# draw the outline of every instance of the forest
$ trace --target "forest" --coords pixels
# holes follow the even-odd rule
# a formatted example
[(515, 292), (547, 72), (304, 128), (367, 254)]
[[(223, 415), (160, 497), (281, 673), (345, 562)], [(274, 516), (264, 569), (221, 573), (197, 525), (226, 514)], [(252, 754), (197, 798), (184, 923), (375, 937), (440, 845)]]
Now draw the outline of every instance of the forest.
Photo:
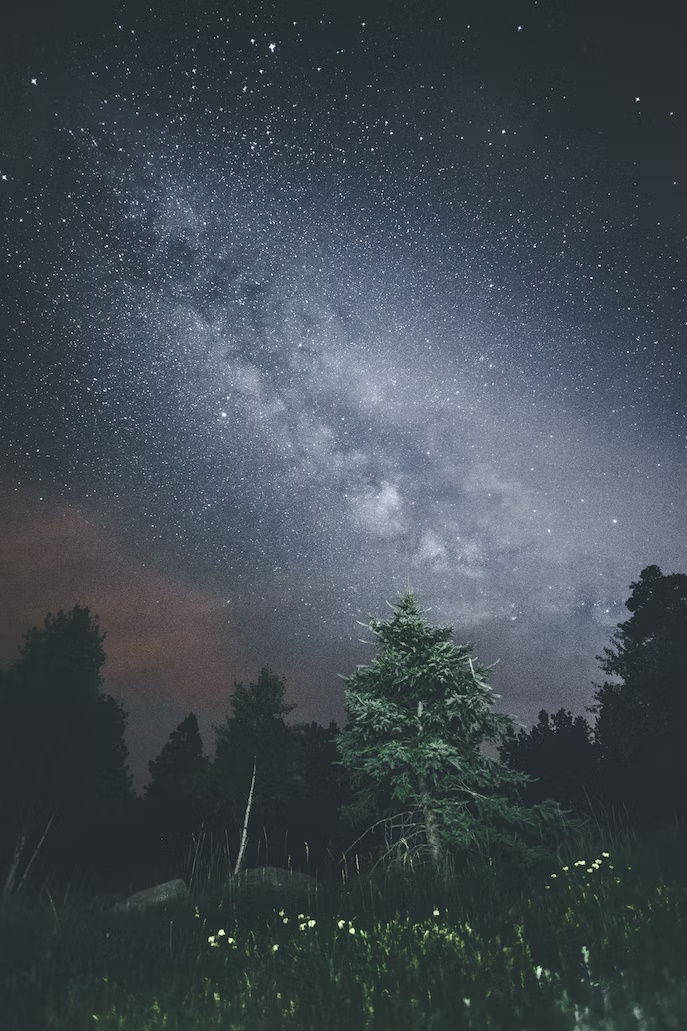
[[(509, 716), (484, 716), (491, 704), (485, 667), (475, 669), (468, 644), (452, 647), (449, 628), (428, 628), (411, 593), (401, 600), (390, 622), (369, 621), (385, 650), (378, 660), (347, 678), (347, 725), (284, 722), (295, 707), (284, 702), (286, 683), (266, 665), (248, 686), (234, 682), (229, 716), (217, 727), (214, 756), (204, 755), (196, 715), (190, 711), (149, 766), (150, 780), (141, 797), (133, 791), (124, 736), (128, 717), (121, 704), (105, 692), (101, 672), (106, 657), (97, 616), (78, 604), (26, 632), (16, 660), (0, 676), (0, 883), (11, 892), (24, 877), (41, 882), (49, 875), (62, 886), (75, 878), (95, 892), (116, 891), (124, 884), (141, 887), (183, 874), (191, 846), (203, 833), (238, 855), (249, 793), (253, 784), (244, 866), (279, 865), (319, 876), (335, 873), (353, 842), (361, 855), (373, 859), (393, 837), (393, 813), (409, 807), (421, 816), (415, 842), (421, 853), (450, 840), (465, 840), (448, 807), (460, 757), (474, 757), (465, 769), (482, 777), (479, 801), (504, 825), (503, 795), (522, 811), (563, 812), (579, 820), (604, 818), (614, 827), (655, 828), (684, 822), (685, 745), (687, 734), (687, 574), (663, 575), (656, 565), (643, 569), (626, 604), (631, 616), (619, 626), (599, 662), (604, 673), (617, 679), (595, 686), (594, 725), (562, 708), (553, 715), (541, 710), (536, 727), (516, 734)], [(454, 709), (440, 709), (447, 683), (460, 684), (457, 661), (482, 693), (482, 709), (470, 708), (468, 691)], [(481, 740), (491, 732), (498, 745), (499, 763), (473, 761)], [(421, 753), (404, 745), (411, 722), (434, 748)]]

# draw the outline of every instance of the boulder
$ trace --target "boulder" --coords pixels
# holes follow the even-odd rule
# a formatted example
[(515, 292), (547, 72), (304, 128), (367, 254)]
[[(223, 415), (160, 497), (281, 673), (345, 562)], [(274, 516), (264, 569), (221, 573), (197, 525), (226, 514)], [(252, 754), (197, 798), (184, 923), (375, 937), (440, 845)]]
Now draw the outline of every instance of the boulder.
[(140, 891), (130, 896), (114, 906), (114, 911), (126, 912), (139, 911), (154, 908), (158, 908), (171, 901), (188, 898), (188, 891), (185, 882), (181, 879), (174, 879)]
[(314, 897), (321, 885), (315, 876), (278, 867), (264, 866), (242, 871), (232, 879), (232, 887), (243, 895), (264, 897), (284, 900), (292, 898), (299, 902), (305, 902)]
[[(238, 875), (230, 879), (231, 890), (238, 892), (243, 897), (258, 898), (276, 902), (284, 902), (292, 899), (298, 904), (309, 903), (314, 897), (320, 885), (316, 877), (303, 873), (276, 867), (266, 866), (240, 871)], [(188, 888), (182, 879), (174, 879), (140, 891), (115, 904), (112, 909), (117, 912), (139, 911), (162, 907), (168, 902), (189, 898)]]

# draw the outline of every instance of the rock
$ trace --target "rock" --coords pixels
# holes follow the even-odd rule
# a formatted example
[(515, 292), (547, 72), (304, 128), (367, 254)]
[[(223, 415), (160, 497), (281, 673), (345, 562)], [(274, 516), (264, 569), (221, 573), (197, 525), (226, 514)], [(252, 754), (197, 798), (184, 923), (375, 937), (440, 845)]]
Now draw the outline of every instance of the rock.
[(283, 902), (292, 899), (299, 904), (307, 902), (314, 898), (321, 885), (317, 878), (308, 874), (276, 867), (265, 866), (242, 871), (231, 880), (232, 888), (244, 897), (259, 898)]
[[(244, 896), (284, 902), (291, 898), (299, 904), (309, 902), (315, 895), (320, 886), (319, 881), (314, 876), (281, 868), (267, 866), (242, 871), (230, 880), (231, 888)], [(115, 912), (130, 912), (162, 907), (166, 902), (189, 898), (187, 886), (182, 879), (174, 879), (140, 891), (117, 903), (112, 907)]]
[(118, 893), (96, 893), (92, 898), (92, 903), (93, 907), (99, 910), (105, 911), (113, 909), (117, 906), (121, 907), (127, 898), (126, 894)]
[(174, 901), (181, 898), (188, 898), (188, 891), (185, 882), (181, 879), (174, 879), (140, 891), (130, 896), (122, 902), (118, 903), (113, 907), (115, 911), (126, 912), (145, 910), (151, 908), (157, 908), (170, 901)]

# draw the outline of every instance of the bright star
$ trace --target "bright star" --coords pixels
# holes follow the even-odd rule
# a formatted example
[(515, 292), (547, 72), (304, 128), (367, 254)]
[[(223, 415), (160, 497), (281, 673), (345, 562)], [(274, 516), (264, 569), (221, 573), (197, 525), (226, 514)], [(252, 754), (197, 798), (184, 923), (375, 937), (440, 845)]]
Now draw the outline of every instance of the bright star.
[(276, 48), (276, 44), (272, 42), (272, 43), (269, 44), (268, 48), (273, 54)]
[(31, 80), (30, 80), (32, 85), (37, 85), (37, 78), (31, 78)]

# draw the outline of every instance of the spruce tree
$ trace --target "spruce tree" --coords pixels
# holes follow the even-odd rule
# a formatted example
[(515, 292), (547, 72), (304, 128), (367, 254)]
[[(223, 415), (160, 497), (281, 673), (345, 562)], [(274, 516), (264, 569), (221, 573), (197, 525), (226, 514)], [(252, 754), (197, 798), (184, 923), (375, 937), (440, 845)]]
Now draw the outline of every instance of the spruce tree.
[(105, 662), (103, 643), (107, 635), (100, 633), (97, 616), (91, 617), (88, 607), (75, 606), (68, 614), (60, 610), (55, 618), (49, 613), (42, 628), (33, 627), (26, 635), (19, 657), (12, 663), (0, 697), (0, 714), (4, 732), (0, 733), (0, 765), (5, 783), (12, 782), (12, 794), (26, 806), (33, 804), (44, 813), (95, 810), (107, 805), (126, 802), (132, 797), (131, 776), (127, 768), (128, 752), (123, 738), (128, 715), (111, 696), (100, 693), (104, 682), (99, 671)]
[(144, 791), (144, 799), (149, 808), (150, 825), (155, 828), (155, 836), (159, 842), (163, 842), (168, 862), (178, 862), (186, 848), (194, 830), (203, 820), (197, 797), (202, 779), (209, 764), (208, 758), (203, 756), (203, 746), (195, 714), (191, 711), (172, 733), (157, 758), (148, 762), (151, 779)]
[[(370, 666), (360, 665), (346, 680), (347, 722), (337, 741), (342, 766), (347, 766), (357, 799), (341, 811), (346, 822), (355, 826), (372, 815), (386, 821), (402, 817), (399, 805), (415, 817), (426, 841), (415, 848), (416, 855), (428, 855), (434, 869), (441, 872), (447, 851), (464, 855), (472, 849), (483, 855), (499, 852), (526, 864), (551, 854), (541, 843), (547, 833), (564, 837), (579, 829), (586, 820), (567, 820), (557, 803), (550, 800), (526, 810), (517, 800), (517, 791), (533, 779), (478, 751), (483, 740), (498, 741), (512, 729), (512, 717), (491, 712), (493, 691), (484, 678), (490, 668), (480, 665), (470, 657), (471, 643), (456, 648), (451, 641), (453, 627), (431, 627), (419, 610), (414, 594), (409, 591), (395, 608), (394, 616), (386, 622), (369, 617), (369, 627), (383, 649)], [(520, 839), (529, 834), (531, 845)]]
[(251, 825), (264, 840), (271, 835), (273, 857), (283, 841), (286, 829), (283, 825), (289, 805), (298, 793), (299, 772), (297, 768), (298, 746), (295, 733), (283, 720), (296, 706), (284, 703), (285, 681), (265, 666), (260, 671), (257, 682), (245, 686), (235, 681), (231, 700), (232, 716), (226, 716), (224, 724), (213, 727), (217, 737), (215, 757), (197, 783), (204, 815), (210, 825), (231, 823), (237, 832), (242, 828), (254, 770), (257, 770), (251, 805)]
[(656, 564), (641, 570), (639, 581), (631, 583), (632, 595), (625, 603), (632, 617), (618, 625), (612, 639), (615, 648), (604, 648), (604, 657), (597, 656), (604, 673), (620, 677), (622, 682), (598, 685), (594, 696), (597, 704), (586, 709), (598, 716), (595, 728), (595, 739), (601, 751), (601, 763), (608, 781), (611, 802), (626, 809), (631, 822), (638, 826), (658, 825), (678, 814), (683, 817), (687, 809), (684, 802), (685, 744), (687, 737), (687, 574), (663, 575)]
[(135, 799), (127, 763), (128, 752), (124, 737), (128, 716), (120, 703), (102, 691), (103, 681), (100, 670), (106, 659), (97, 616), (92, 617), (88, 608), (77, 605), (70, 611), (46, 616), (43, 628), (34, 627), (24, 635), (25, 642), (4, 678), (0, 695), (0, 853), (4, 834), (14, 837), (22, 827), (27, 835), (26, 850), (29, 854), (41, 839), (47, 825), (51, 827), (39, 858), (56, 871), (80, 868), (82, 872), (103, 857), (105, 828), (119, 821)]
[(203, 747), (195, 714), (191, 712), (171, 734), (158, 757), (148, 763), (151, 779), (144, 792), (144, 797), (152, 802), (165, 806), (177, 807), (180, 803), (185, 807), (193, 798), (193, 780), (208, 764), (208, 759), (202, 755)]

